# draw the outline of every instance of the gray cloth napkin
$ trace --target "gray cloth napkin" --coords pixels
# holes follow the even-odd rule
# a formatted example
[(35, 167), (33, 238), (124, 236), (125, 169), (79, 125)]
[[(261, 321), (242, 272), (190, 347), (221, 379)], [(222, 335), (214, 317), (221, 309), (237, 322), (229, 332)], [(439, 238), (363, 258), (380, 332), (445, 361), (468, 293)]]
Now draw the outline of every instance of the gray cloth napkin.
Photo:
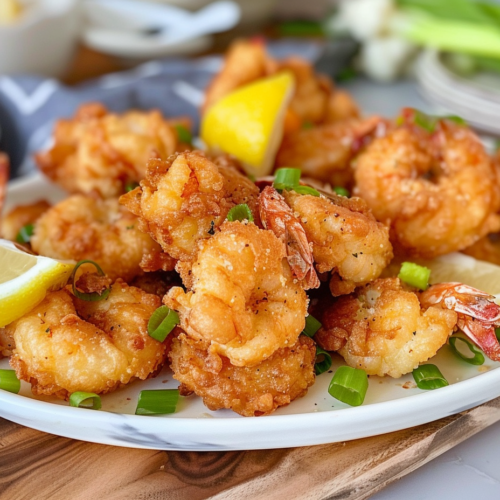
[[(165, 59), (145, 63), (132, 70), (111, 74), (70, 88), (55, 80), (25, 75), (0, 77), (0, 148), (10, 156), (12, 167), (11, 177), (26, 175), (37, 169), (32, 158), (34, 152), (50, 147), (52, 129), (57, 119), (71, 117), (78, 106), (86, 102), (97, 101), (101, 102), (112, 111), (119, 112), (132, 108), (141, 109), (157, 108), (167, 117), (186, 115), (192, 118), (196, 132), (199, 121), (198, 109), (203, 97), (203, 90), (222, 65), (221, 56), (210, 56), (193, 60), (181, 59)], [(270, 44), (268, 48), (272, 55), (279, 58), (294, 54), (313, 60), (317, 58), (321, 47), (313, 43), (285, 40)]]

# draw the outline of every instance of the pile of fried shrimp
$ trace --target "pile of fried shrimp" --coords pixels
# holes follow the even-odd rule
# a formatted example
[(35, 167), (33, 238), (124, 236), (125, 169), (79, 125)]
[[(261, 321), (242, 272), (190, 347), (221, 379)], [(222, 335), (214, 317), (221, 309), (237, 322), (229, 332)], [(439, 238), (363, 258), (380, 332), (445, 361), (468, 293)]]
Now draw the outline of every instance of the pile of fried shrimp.
[[(0, 356), (9, 357), (18, 378), (30, 383), (34, 394), (68, 399), (74, 391), (106, 394), (134, 381), (154, 377), (167, 365), (172, 371), (182, 396), (198, 395), (210, 410), (230, 409), (244, 416), (267, 415), (301, 397), (315, 383), (316, 346), (341, 356), (347, 365), (373, 375), (398, 378), (430, 360), (459, 328), (493, 360), (500, 361), (500, 348), (494, 329), (500, 326), (500, 308), (488, 294), (459, 283), (437, 283), (423, 291), (406, 284), (386, 270), (394, 257), (408, 261), (461, 251), (480, 259), (500, 263), (500, 176), (500, 158), (488, 153), (476, 135), (462, 120), (426, 116), (414, 109), (403, 109), (398, 117), (363, 116), (352, 97), (300, 58), (273, 59), (262, 44), (243, 40), (231, 45), (222, 68), (207, 89), (201, 113), (232, 91), (255, 80), (287, 70), (294, 76), (295, 90), (286, 115), (284, 133), (274, 166), (301, 169), (301, 184), (315, 188), (308, 191), (275, 185), (272, 178), (250, 179), (237, 159), (217, 151), (196, 150), (186, 136), (190, 121), (181, 117), (165, 117), (158, 111), (130, 111), (116, 115), (97, 103), (83, 104), (72, 118), (58, 121), (50, 150), (37, 152), (35, 159), (44, 175), (68, 192), (68, 197), (54, 206), (42, 199), (4, 213), (0, 228), (2, 237), (14, 241), (22, 228), (32, 224), (32, 236), (25, 246), (33, 253), (57, 259), (92, 260), (102, 268), (105, 278), (96, 276), (92, 267), (75, 284), (82, 293), (92, 293), (106, 285), (110, 293), (100, 301), (86, 301), (69, 285), (58, 291), (48, 292), (44, 300), (24, 316), (0, 330)], [(179, 323), (162, 343), (148, 334), (148, 320), (161, 305), (178, 313)], [(8, 159), (0, 154), (0, 209), (6, 188)], [(310, 313), (322, 324), (313, 338), (302, 334)], [(234, 218), (230, 214), (240, 205), (246, 205), (246, 217)]]

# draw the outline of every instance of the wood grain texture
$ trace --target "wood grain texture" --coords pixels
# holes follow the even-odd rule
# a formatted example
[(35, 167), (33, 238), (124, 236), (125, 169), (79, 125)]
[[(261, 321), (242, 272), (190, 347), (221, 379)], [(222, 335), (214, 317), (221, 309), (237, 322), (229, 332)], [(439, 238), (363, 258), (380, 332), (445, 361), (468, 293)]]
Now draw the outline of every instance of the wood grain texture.
[(204, 499), (223, 500), (230, 499), (249, 500), (270, 499), (351, 499), (362, 500), (368, 498), (386, 485), (410, 472), (500, 419), (500, 398), (469, 411), (418, 427), (384, 435), (349, 442), (310, 447), (259, 451), (205, 452), (172, 452), (130, 449), (87, 443), (46, 434), (0, 419), (0, 500), (68, 500), (104, 499), (109, 500), (191, 500)]

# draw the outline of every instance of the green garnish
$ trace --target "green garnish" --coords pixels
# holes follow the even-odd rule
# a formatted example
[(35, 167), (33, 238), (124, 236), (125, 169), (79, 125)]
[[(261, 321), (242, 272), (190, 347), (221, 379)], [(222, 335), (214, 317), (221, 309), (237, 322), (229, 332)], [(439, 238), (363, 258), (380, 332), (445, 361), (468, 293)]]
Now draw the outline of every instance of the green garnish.
[(241, 221), (247, 220), (252, 223), (254, 220), (252, 213), (250, 209), (247, 204), (239, 204), (230, 209), (227, 215), (227, 220), (232, 221)]
[(98, 410), (102, 407), (101, 399), (100, 396), (94, 393), (84, 392), (75, 392), (70, 395), (69, 402), (70, 406), (75, 407), (81, 407), (89, 409)]
[[(319, 375), (327, 371), (331, 368), (332, 364), (332, 360), (331, 356), (328, 352), (317, 346), (316, 347), (316, 362), (314, 367), (316, 375)], [(318, 358), (320, 359), (318, 362)]]
[(183, 125), (177, 124), (175, 127), (177, 134), (179, 142), (191, 145), (193, 140), (193, 138), (191, 132), (185, 127)]
[(290, 168), (281, 168), (276, 171), (273, 186), (276, 190), (280, 192), (284, 190), (293, 190), (302, 195), (310, 195), (319, 197), (320, 193), (315, 189), (309, 186), (300, 185), (301, 170), (297, 168)]
[(147, 328), (149, 336), (162, 343), (180, 321), (177, 312), (165, 306), (161, 306), (154, 311), (149, 320)]
[(101, 292), (97, 292), (85, 293), (78, 290), (76, 286), (76, 273), (80, 266), (84, 264), (92, 264), (96, 269), (99, 276), (104, 276), (105, 274), (99, 265), (95, 262), (91, 260), (82, 260), (77, 263), (72, 273), (70, 278), (72, 283), (72, 287), (74, 295), (78, 298), (85, 301), (98, 301), (103, 300), (107, 298), (110, 292), (110, 288), (106, 288)]
[(21, 387), (20, 381), (17, 377), (15, 371), (13, 370), (0, 369), (0, 389), (11, 393), (18, 394), (20, 390), (20, 385)]
[(349, 192), (346, 188), (339, 186), (337, 186), (333, 188), (333, 191), (337, 194), (348, 198), (350, 197), (350, 193)]
[(426, 290), (429, 285), (429, 280), (431, 272), (429, 268), (422, 266), (409, 262), (404, 262), (401, 267), (398, 277), (399, 279), (409, 285), (419, 289), (420, 290)]
[(312, 338), (316, 333), (322, 326), (322, 324), (315, 318), (311, 315), (308, 315), (305, 320), (305, 325), (304, 329), (302, 333)]
[(424, 364), (413, 370), (413, 377), (418, 387), (419, 388), (425, 390), (432, 390), (444, 387), (449, 385), (447, 380), (444, 377), (438, 368), (438, 367), (432, 364)]
[(34, 231), (34, 224), (30, 223), (31, 224), (27, 224), (20, 229), (16, 237), (16, 241), (21, 244), (30, 243), (31, 237), (33, 235)]
[[(480, 365), (484, 364), (485, 360), (483, 353), (479, 350), (477, 350), (473, 344), (467, 340), (461, 337), (450, 337), (449, 342), (450, 348), (455, 356), (470, 364), (475, 365)], [(468, 350), (468, 354), (472, 354), (472, 356), (464, 354), (457, 345), (457, 341), (459, 346), (462, 344), (461, 348), (462, 347), (466, 346)]]
[(126, 193), (132, 191), (138, 187), (139, 187), (139, 184), (137, 182), (131, 181), (127, 181), (124, 188)]
[(356, 369), (348, 366), (341, 366), (336, 371), (330, 383), (328, 391), (332, 397), (351, 406), (359, 406), (364, 402), (368, 387), (368, 377), (365, 371), (360, 369)]
[(165, 389), (163, 390), (144, 390), (140, 392), (135, 415), (141, 415), (170, 414), (175, 413), (177, 404), (179, 399), (179, 389)]

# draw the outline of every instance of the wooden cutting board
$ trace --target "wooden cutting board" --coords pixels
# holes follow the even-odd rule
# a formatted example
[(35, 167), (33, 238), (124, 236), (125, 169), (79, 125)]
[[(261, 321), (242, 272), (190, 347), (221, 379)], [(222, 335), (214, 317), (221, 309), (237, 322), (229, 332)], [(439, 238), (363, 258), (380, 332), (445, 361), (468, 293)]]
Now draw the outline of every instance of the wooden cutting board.
[(310, 447), (257, 451), (211, 452), (176, 452), (130, 449), (88, 443), (46, 434), (0, 419), (0, 500), (69, 500), (159, 500), (236, 499), (240, 500), (295, 499), (366, 499), (393, 481), (403, 476), (492, 424), (500, 420), (500, 398), (473, 409), (426, 425), (389, 434), (348, 442)]

